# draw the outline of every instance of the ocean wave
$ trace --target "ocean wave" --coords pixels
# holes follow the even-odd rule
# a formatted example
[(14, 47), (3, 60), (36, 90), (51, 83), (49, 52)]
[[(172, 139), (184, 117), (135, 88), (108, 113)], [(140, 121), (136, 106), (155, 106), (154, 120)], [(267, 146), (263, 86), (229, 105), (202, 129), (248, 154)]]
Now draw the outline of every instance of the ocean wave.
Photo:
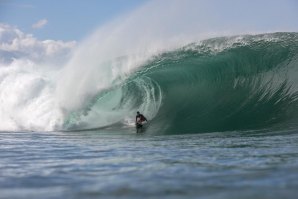
[[(161, 52), (157, 51), (153, 56), (145, 56), (146, 59), (135, 59), (136, 55), (123, 56), (111, 61), (102, 61), (98, 67), (92, 66), (85, 76), (80, 80), (80, 74), (82, 70), (79, 65), (75, 67), (69, 67), (60, 71), (60, 80), (55, 73), (45, 71), (41, 73), (34, 64), (24, 63), (9, 67), (2, 67), (0, 71), (0, 98), (2, 102), (0, 108), (1, 130), (17, 131), (24, 130), (36, 131), (97, 129), (106, 127), (118, 129), (125, 128), (134, 128), (134, 120), (136, 111), (141, 111), (150, 120), (147, 131), (155, 134), (180, 133), (200, 133), (205, 132), (276, 128), (287, 129), (298, 128), (298, 33), (272, 33), (257, 35), (245, 35), (215, 38), (189, 44), (183, 47)], [(96, 73), (104, 79), (98, 81)], [(113, 75), (112, 80), (108, 74)]]
[(145, 64), (132, 74), (123, 82), (100, 93), (85, 107), (79, 111), (71, 113), (65, 123), (65, 128), (81, 127), (94, 127), (104, 120), (104, 124), (109, 124), (121, 122), (125, 125), (132, 124), (135, 112), (140, 109), (151, 121), (148, 130), (157, 133), (192, 133), (270, 128), (289, 128), (297, 125), (298, 81), (298, 33), (274, 33), (274, 34), (250, 35), (216, 38), (207, 40), (197, 43), (190, 44), (182, 48), (160, 54), (153, 57)]

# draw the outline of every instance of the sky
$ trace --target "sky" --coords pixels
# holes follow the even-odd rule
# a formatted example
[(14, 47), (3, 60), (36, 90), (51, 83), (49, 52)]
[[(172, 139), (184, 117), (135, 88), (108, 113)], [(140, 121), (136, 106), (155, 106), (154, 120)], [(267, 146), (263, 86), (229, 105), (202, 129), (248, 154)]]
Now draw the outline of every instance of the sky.
[(99, 26), (117, 17), (125, 14), (149, 0), (0, 0), (0, 23), (9, 24), (17, 27), (24, 32), (32, 34), (37, 38), (43, 40), (43, 39), (66, 40), (80, 40)]
[[(49, 39), (66, 41), (75, 40), (77, 41), (82, 39), (92, 32), (97, 28), (106, 23), (133, 11), (151, 0), (0, 0), (0, 22), (14, 26), (26, 33), (32, 34), (37, 38), (41, 40)], [(297, 26), (296, 31), (298, 30), (298, 14), (298, 1), (294, 0), (264, 0), (256, 1), (220, 0), (212, 0), (208, 1), (208, 5), (215, 11), (212, 15), (221, 15), (227, 20), (235, 21), (240, 24), (237, 19), (243, 12), (247, 12), (253, 23), (257, 23), (263, 18), (262, 13), (267, 6), (272, 10), (271, 14), (264, 16), (276, 18), (270, 21), (269, 18), (267, 24), (262, 23), (256, 24), (261, 27), (265, 25), (269, 28), (276, 29), (277, 25), (283, 24), (291, 26), (293, 31), (293, 26)], [(185, 0), (180, 0), (185, 4), (192, 4)], [(168, 5), (171, 4), (175, 1), (166, 1)], [(251, 22), (242, 22), (249, 26)], [(202, 2), (204, 5), (204, 1), (198, 0), (195, 2)], [(158, 2), (166, 2), (163, 0), (159, 0)], [(288, 10), (287, 13), (283, 13), (284, 10)], [(253, 11), (251, 8), (253, 5)]]

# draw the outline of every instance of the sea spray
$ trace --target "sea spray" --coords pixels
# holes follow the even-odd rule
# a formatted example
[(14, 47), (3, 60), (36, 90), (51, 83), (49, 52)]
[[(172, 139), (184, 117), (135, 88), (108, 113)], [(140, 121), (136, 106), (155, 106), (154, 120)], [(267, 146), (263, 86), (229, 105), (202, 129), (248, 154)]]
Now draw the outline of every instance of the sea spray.
[(1, 131), (11, 131), (28, 130), (32, 131), (45, 130), (51, 130), (60, 127), (63, 123), (63, 115), (56, 103), (54, 96), (55, 85), (49, 77), (49, 72), (46, 77), (41, 71), (40, 68), (33, 63), (19, 60), (14, 62), (8, 67), (0, 67), (0, 96), (1, 104), (0, 109)]

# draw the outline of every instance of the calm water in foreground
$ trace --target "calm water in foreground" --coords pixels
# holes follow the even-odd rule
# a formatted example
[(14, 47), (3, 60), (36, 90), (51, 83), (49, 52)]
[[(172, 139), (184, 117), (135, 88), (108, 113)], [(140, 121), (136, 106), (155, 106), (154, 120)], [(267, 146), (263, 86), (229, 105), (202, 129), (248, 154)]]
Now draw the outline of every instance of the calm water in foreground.
[(27, 132), (0, 132), (0, 198), (14, 199), (23, 198), (44, 198), (184, 198), (225, 198), (229, 199), (258, 198), (297, 198), (298, 192), (298, 132), (273, 132), (269, 133), (243, 132), (230, 132), (199, 134), (154, 136), (145, 133), (139, 135), (125, 130), (121, 132), (53, 132), (49, 133)]

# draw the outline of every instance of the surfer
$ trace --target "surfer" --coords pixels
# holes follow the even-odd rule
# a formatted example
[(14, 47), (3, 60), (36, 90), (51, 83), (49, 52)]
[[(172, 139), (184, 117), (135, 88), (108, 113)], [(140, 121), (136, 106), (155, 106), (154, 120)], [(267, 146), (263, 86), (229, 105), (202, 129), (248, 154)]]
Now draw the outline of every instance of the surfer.
[(142, 128), (143, 124), (143, 122), (147, 121), (146, 117), (138, 111), (137, 110), (136, 121), (136, 127), (138, 128)]

